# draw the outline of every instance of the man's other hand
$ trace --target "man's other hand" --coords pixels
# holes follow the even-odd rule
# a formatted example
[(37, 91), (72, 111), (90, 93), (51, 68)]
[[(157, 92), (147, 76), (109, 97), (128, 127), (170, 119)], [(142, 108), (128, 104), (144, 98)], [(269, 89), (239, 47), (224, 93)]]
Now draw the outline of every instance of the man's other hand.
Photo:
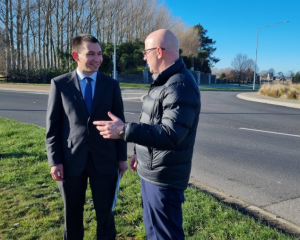
[(57, 181), (63, 181), (64, 175), (63, 165), (62, 164), (58, 164), (60, 165), (51, 166), (51, 170), (50, 173), (53, 179)]
[(127, 163), (126, 161), (120, 161), (118, 162), (119, 166), (119, 173), (121, 173), (121, 178), (122, 178), (124, 174), (127, 169), (128, 168)]
[(132, 171), (136, 171), (138, 160), (137, 162), (137, 158), (136, 154), (135, 154), (131, 156), (130, 161), (130, 167)]

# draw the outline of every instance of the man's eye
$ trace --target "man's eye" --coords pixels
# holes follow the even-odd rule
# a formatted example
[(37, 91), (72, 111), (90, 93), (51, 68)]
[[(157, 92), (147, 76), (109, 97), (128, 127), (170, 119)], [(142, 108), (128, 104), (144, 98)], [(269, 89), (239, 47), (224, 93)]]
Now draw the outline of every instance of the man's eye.
[(86, 55), (95, 55), (93, 53), (89, 53)]

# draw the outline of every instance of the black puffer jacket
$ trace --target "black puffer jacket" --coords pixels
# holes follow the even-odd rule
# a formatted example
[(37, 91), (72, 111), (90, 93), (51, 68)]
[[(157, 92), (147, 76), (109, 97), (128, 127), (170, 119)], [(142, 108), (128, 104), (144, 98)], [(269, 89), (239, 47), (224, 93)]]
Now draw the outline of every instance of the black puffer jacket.
[(138, 160), (137, 171), (141, 178), (156, 185), (185, 190), (188, 184), (194, 145), (201, 106), (199, 89), (195, 82), (194, 78), (186, 68), (182, 59), (178, 59), (175, 63), (159, 74), (152, 84), (143, 104), (140, 123), (129, 123), (126, 128), (125, 137), (125, 141), (136, 143), (135, 148)]

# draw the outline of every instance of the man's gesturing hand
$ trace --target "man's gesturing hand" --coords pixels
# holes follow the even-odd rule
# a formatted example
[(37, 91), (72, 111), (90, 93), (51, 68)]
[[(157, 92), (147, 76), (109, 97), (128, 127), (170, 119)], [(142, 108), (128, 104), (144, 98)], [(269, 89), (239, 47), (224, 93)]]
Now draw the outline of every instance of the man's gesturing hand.
[(120, 139), (119, 134), (122, 129), (124, 125), (123, 121), (114, 115), (110, 112), (108, 112), (108, 116), (113, 120), (111, 121), (94, 121), (93, 123), (99, 131), (103, 138), (112, 139)]

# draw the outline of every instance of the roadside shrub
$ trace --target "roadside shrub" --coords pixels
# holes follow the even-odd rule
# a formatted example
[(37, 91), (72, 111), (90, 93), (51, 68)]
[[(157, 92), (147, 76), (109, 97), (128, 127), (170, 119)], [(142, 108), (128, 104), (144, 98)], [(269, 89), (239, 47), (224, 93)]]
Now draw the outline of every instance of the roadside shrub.
[(147, 70), (148, 69), (144, 66), (140, 66), (133, 69), (130, 69), (122, 71), (121, 73), (124, 74), (142, 74), (143, 70)]
[(50, 83), (51, 79), (61, 74), (69, 72), (69, 70), (67, 69), (60, 69), (50, 68), (48, 69), (33, 69), (25, 70), (27, 69), (22, 70), (18, 69), (12, 70), (9, 71), (8, 76), (10, 76), (9, 81), (8, 79), (9, 82), (26, 83)]
[(285, 99), (291, 99), (300, 101), (300, 84), (292, 84), (288, 85), (280, 84), (263, 84), (261, 88), (259, 89), (258, 93), (261, 95), (278, 98)]

